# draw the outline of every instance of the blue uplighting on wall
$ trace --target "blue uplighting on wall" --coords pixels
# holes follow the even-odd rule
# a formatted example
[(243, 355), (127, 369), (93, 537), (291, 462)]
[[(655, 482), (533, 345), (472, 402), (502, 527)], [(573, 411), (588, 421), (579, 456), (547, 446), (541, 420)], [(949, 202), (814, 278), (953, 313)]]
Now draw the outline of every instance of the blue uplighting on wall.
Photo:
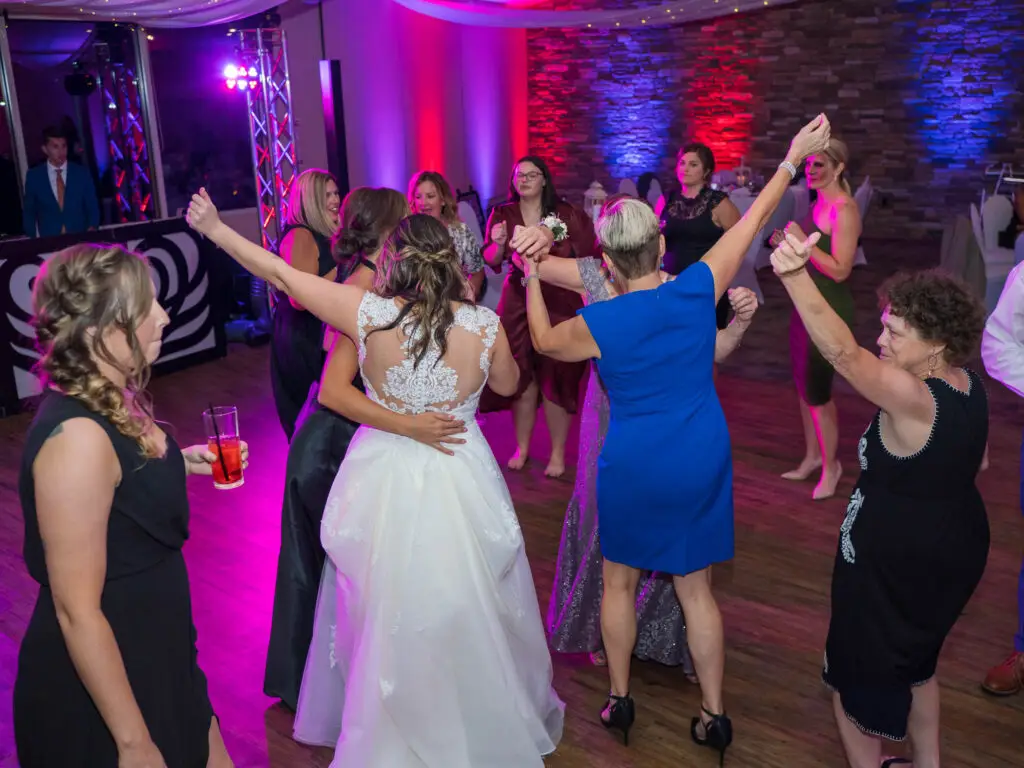
[(675, 105), (668, 103), (679, 90), (672, 80), (675, 73), (669, 55), (657, 53), (668, 48), (664, 41), (669, 40), (667, 30), (650, 29), (618, 33), (615, 46), (628, 50), (632, 54), (642, 50), (649, 66), (639, 76), (628, 70), (617, 72), (615, 55), (595, 61), (596, 77), (590, 87), (596, 118), (594, 122), (597, 144), (604, 157), (605, 164), (613, 179), (635, 179), (645, 172), (659, 170), (675, 150), (671, 129)]
[[(1016, 84), (1018, 69), (1013, 62), (1019, 62), (1024, 51), (1024, 36), (1009, 24), (998, 0), (961, 0), (941, 5), (928, 3), (931, 13), (923, 14), (916, 31), (909, 63), (918, 81), (911, 86), (913, 97), (906, 102), (919, 119), (919, 132), (930, 162), (950, 167), (960, 167), (987, 160), (995, 142), (1006, 130), (1019, 96)], [(918, 1), (902, 5), (922, 4)]]

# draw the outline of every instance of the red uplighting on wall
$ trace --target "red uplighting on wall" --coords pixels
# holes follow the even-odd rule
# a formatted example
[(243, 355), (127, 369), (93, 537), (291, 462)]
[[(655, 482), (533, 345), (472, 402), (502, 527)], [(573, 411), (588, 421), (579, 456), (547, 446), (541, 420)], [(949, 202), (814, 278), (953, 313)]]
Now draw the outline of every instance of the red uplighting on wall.
[(692, 76), (687, 80), (682, 101), (686, 134), (681, 141), (700, 141), (712, 150), (718, 168), (727, 169), (738, 166), (742, 158), (750, 155), (754, 117), (753, 110), (755, 97), (753, 75), (758, 62), (728, 36), (723, 36), (720, 29), (713, 25), (701, 28), (699, 52)]

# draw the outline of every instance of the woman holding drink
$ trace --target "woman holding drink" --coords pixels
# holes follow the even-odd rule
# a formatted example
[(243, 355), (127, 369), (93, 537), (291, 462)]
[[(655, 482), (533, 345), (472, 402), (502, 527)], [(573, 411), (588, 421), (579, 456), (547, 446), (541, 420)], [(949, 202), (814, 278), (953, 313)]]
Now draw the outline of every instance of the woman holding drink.
[[(170, 319), (157, 301), (149, 267), (143, 258), (118, 246), (77, 245), (55, 254), (43, 267), (33, 286), (33, 321), (40, 353), (38, 372), (47, 386), (25, 441), (18, 487), (25, 524), (24, 557), (30, 574), (41, 587), (20, 651), (14, 693), (14, 730), (21, 768), (118, 766), (122, 768), (211, 768), (231, 765), (207, 693), (206, 679), (198, 665), (188, 576), (181, 549), (188, 536), (189, 506), (184, 478), (190, 474), (210, 475), (216, 456), (204, 445), (182, 449), (155, 419), (146, 389), (151, 364), (160, 354), (162, 331)], [(239, 458), (243, 467), (248, 448), (239, 442)]]

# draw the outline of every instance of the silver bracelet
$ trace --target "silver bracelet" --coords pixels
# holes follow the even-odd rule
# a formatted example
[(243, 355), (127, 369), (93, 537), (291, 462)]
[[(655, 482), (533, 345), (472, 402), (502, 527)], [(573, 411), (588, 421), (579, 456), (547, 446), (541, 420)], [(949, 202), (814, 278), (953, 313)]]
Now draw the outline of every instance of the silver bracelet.
[(524, 288), (527, 287), (529, 280), (534, 279), (540, 280), (539, 274), (536, 272), (534, 272), (529, 275), (521, 278), (521, 284)]
[(793, 164), (788, 161), (784, 161), (778, 166), (780, 169), (784, 169), (790, 173), (791, 178), (795, 179), (797, 175), (797, 168)]

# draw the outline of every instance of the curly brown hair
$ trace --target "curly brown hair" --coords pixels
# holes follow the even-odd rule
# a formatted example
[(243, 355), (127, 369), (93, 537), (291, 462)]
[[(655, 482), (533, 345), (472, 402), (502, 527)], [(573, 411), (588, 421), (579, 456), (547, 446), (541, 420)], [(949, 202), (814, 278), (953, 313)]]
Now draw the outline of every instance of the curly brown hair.
[[(154, 297), (151, 273), (146, 259), (117, 245), (78, 244), (56, 253), (45, 263), (35, 281), (32, 297), (34, 327), (40, 358), (35, 368), (43, 382), (80, 401), (92, 411), (107, 418), (120, 433), (138, 442), (145, 456), (156, 456), (156, 447), (147, 437), (154, 422), (150, 399), (145, 389), (150, 375), (150, 365), (135, 333), (151, 311)], [(127, 367), (115, 359), (104, 341), (104, 335), (110, 328), (124, 332), (131, 352), (131, 362)], [(102, 374), (97, 363), (97, 358), (125, 374), (126, 385), (123, 389)]]
[(917, 272), (896, 274), (885, 282), (878, 290), (880, 310), (888, 307), (891, 314), (901, 318), (916, 330), (922, 339), (945, 344), (944, 357), (950, 365), (963, 365), (976, 353), (985, 326), (986, 311), (981, 301), (964, 282), (951, 274), (938, 268)]
[(412, 356), (417, 367), (429, 350), (432, 342), (438, 346), (442, 358), (447, 350), (447, 335), (454, 321), (453, 303), (473, 304), (467, 299), (468, 287), (455, 246), (445, 225), (426, 214), (414, 214), (403, 219), (385, 243), (375, 276), (373, 291), (384, 298), (401, 298), (406, 302), (393, 322), (375, 330), (389, 330), (402, 326), (407, 316), (412, 318), (414, 327), (410, 333)]

